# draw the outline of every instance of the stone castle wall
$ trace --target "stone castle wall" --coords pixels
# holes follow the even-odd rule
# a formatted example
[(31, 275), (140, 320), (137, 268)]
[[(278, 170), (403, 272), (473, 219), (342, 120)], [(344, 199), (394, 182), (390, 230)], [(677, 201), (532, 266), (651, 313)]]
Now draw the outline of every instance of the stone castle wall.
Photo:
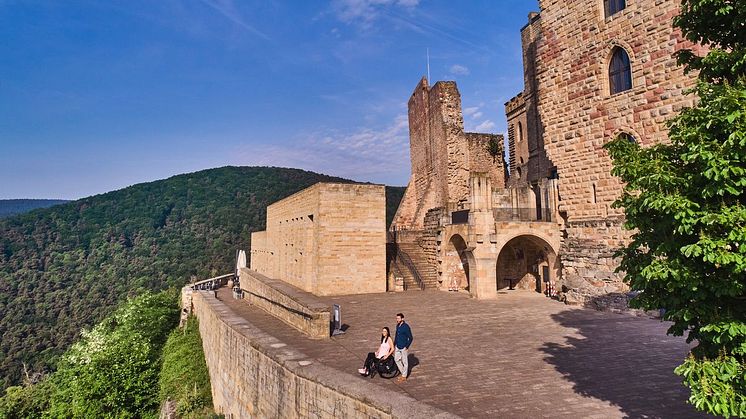
[[(694, 75), (684, 75), (682, 68), (676, 65), (675, 52), (691, 46), (672, 25), (672, 18), (678, 14), (678, 1), (642, 0), (628, 3), (625, 9), (605, 20), (601, 1), (571, 0), (560, 3), (543, 0), (540, 20), (541, 35), (538, 43), (536, 64), (539, 119), (547, 152), (559, 170), (562, 181), (560, 210), (567, 212), (568, 221), (604, 218), (621, 213), (608, 207), (621, 192), (619, 181), (611, 175), (611, 161), (602, 146), (622, 132), (630, 133), (644, 146), (666, 141), (667, 136), (666, 121), (683, 106), (692, 106), (694, 96), (684, 95), (684, 90), (694, 85)], [(609, 92), (608, 69), (612, 48), (622, 46), (630, 55), (633, 89), (612, 95)], [(596, 199), (591, 195), (596, 184)]]
[(422, 403), (402, 394), (384, 389), (319, 363), (262, 331), (245, 319), (236, 315), (208, 291), (183, 293), (183, 305), (191, 308), (199, 320), (199, 327), (211, 382), (213, 402), (216, 412), (231, 418), (397, 418), (417, 417), (449, 418), (454, 416)]
[[(629, 134), (645, 147), (667, 139), (666, 121), (683, 107), (692, 105), (696, 99), (684, 91), (694, 85), (695, 75), (686, 75), (673, 57), (677, 50), (692, 47), (671, 24), (678, 12), (679, 2), (674, 0), (642, 0), (628, 3), (624, 10), (605, 18), (602, 1), (572, 0), (561, 2), (540, 0), (541, 15), (532, 17), (522, 34), (524, 57), (535, 57), (525, 67), (527, 98), (527, 113), (535, 106), (537, 114), (528, 116), (541, 138), (548, 157), (556, 166), (559, 177), (559, 209), (565, 218), (566, 238), (561, 249), (563, 286), (568, 290), (582, 294), (596, 294), (625, 289), (620, 274), (613, 273), (619, 262), (613, 258), (613, 251), (625, 243), (629, 233), (622, 229), (622, 212), (610, 206), (622, 191), (620, 181), (611, 175), (612, 162), (602, 146), (621, 133)], [(608, 72), (612, 49), (617, 46), (624, 48), (630, 57), (633, 85), (631, 90), (610, 95)]]
[[(467, 143), (469, 162), (469, 168), (470, 172), (477, 172), (489, 174), (493, 186), (503, 188), (506, 181), (506, 165), (504, 159), (504, 139), (502, 135), (496, 134), (470, 133), (471, 132), (464, 133)], [(491, 141), (495, 141), (499, 146), (499, 151), (496, 156), (492, 156), (488, 151), (488, 145)]]
[(355, 293), (384, 292), (386, 288), (386, 263), (385, 190), (383, 185), (319, 183), (267, 207), (267, 230), (252, 234), (251, 269), (269, 277), (283, 280), (305, 291), (318, 295), (337, 295)]

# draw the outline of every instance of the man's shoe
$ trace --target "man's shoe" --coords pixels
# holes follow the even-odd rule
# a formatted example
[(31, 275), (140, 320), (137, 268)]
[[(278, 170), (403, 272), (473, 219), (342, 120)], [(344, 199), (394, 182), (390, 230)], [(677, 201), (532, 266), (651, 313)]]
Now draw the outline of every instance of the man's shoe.
[(358, 372), (362, 375), (367, 375), (367, 370), (363, 368), (359, 369), (358, 368)]
[(398, 376), (397, 382), (405, 382), (407, 379), (408, 378), (404, 376), (400, 376), (399, 378)]

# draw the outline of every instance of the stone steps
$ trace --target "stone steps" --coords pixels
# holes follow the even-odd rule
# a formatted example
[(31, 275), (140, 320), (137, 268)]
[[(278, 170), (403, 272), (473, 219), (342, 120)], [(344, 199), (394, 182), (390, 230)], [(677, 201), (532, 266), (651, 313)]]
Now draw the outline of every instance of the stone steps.
[(404, 288), (406, 291), (415, 290), (421, 290), (414, 276), (406, 265), (395, 259), (391, 265), (395, 276), (402, 277), (404, 282)]
[(420, 246), (415, 243), (399, 243), (398, 246), (400, 251), (406, 253), (412, 261), (422, 280), (426, 289), (439, 289), (438, 277), (436, 269), (428, 260), (428, 256)]

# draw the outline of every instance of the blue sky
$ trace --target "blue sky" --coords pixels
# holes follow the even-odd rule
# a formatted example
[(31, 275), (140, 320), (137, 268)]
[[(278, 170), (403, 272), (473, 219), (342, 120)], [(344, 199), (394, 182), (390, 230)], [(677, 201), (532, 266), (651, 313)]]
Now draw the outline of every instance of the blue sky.
[(451, 0), (357, 0), (308, 1), (194, 0), (24, 1), (0, 0), (0, 198), (58, 198), (75, 199), (177, 174), (226, 165), (262, 165), (294, 167), (365, 181), (405, 186), (409, 175), (409, 158), (406, 103), (419, 78), (426, 74), (426, 49), (430, 51), (431, 80), (456, 80), (461, 91), (466, 130), (499, 133), (505, 132), (504, 102), (522, 89), (522, 70), (519, 29), (526, 23), (528, 12), (538, 8), (536, 0), (455, 1)]

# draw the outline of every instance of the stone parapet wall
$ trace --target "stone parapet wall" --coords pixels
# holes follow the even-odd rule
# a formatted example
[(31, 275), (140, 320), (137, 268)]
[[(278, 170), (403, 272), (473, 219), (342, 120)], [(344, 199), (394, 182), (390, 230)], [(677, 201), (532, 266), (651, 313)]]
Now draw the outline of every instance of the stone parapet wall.
[(244, 291), (244, 295), (248, 302), (261, 308), (286, 323), (313, 338), (329, 338), (331, 317), (329, 305), (324, 303), (314, 296), (282, 281), (276, 280), (244, 268), (239, 271), (241, 287)]
[(193, 310), (200, 322), (199, 327), (212, 387), (213, 403), (216, 411), (230, 418), (402, 418), (425, 417), (435, 419), (455, 418), (455, 416), (422, 403), (404, 395), (381, 388), (318, 363), (266, 333), (245, 319), (238, 316), (208, 292), (193, 292), (192, 299)]

